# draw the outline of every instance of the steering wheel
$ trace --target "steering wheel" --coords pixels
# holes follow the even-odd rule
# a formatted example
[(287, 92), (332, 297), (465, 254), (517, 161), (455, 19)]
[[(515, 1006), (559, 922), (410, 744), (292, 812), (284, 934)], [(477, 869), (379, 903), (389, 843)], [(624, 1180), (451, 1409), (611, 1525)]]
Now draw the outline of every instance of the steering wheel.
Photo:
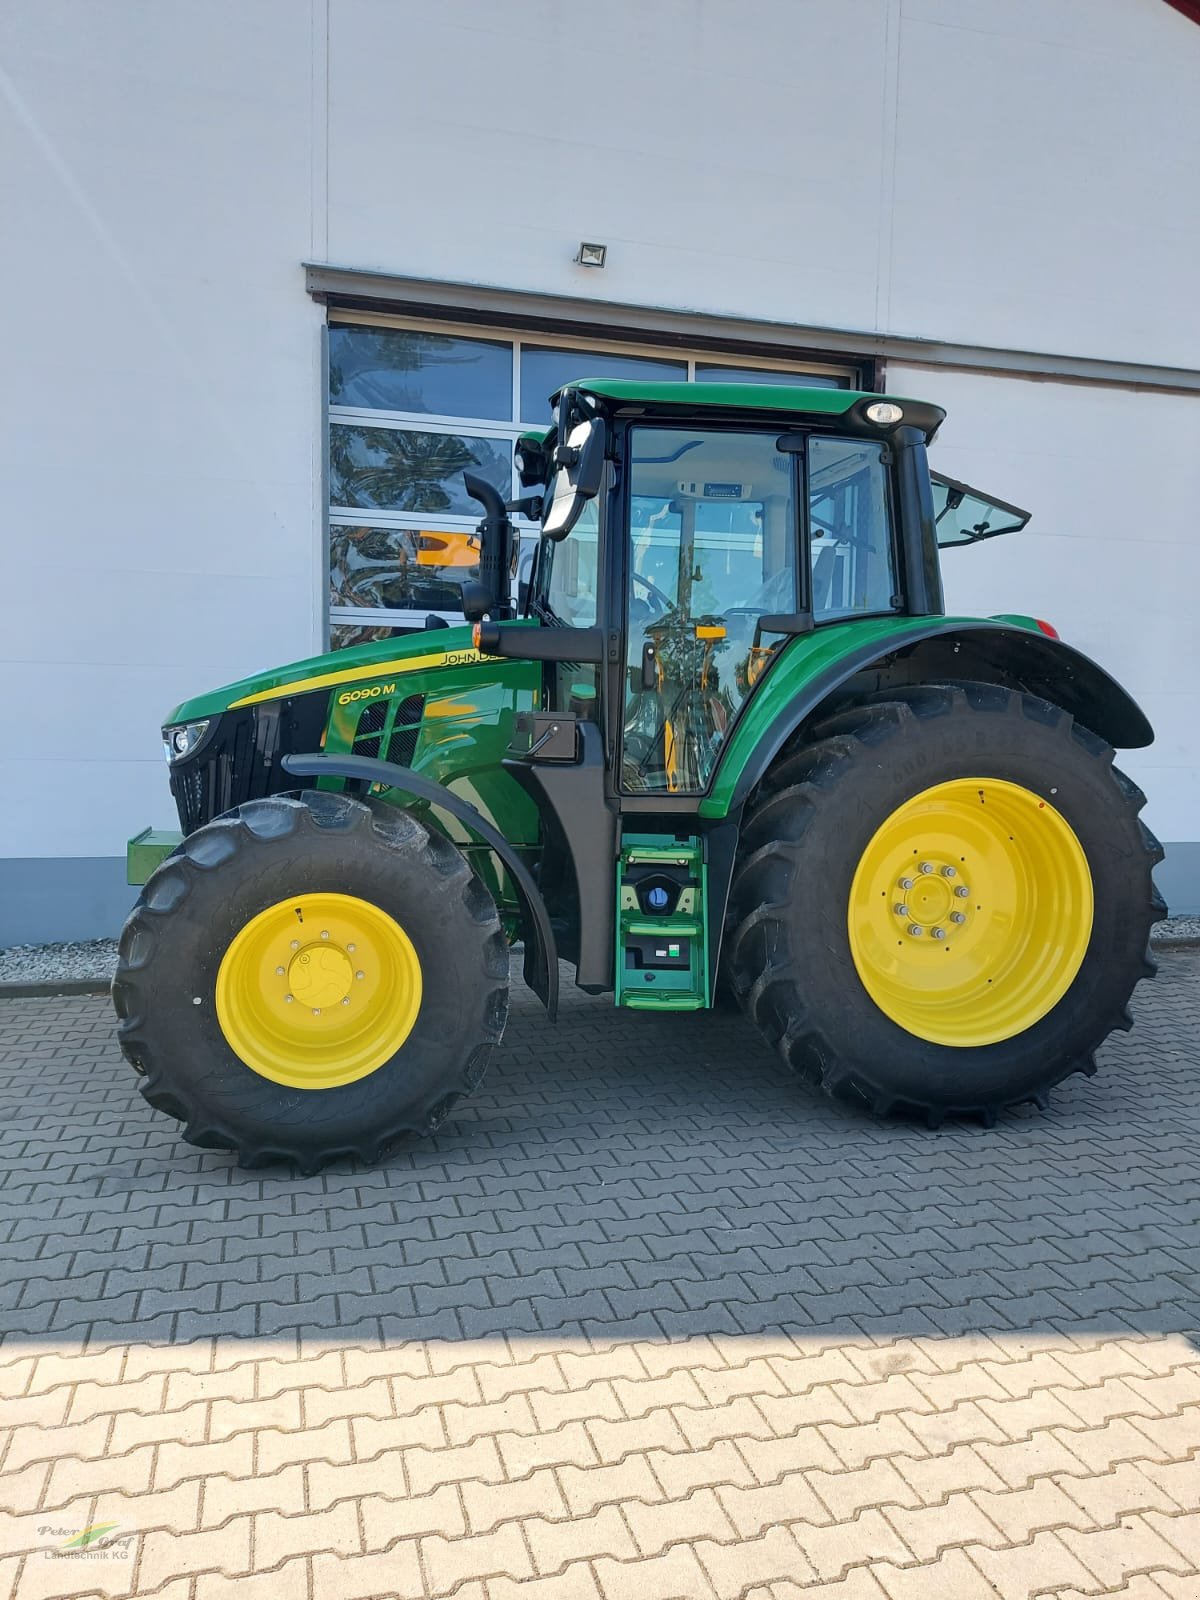
[(659, 608), (657, 615), (662, 616), (674, 609), (675, 603), (669, 596), (650, 580), (633, 570), (630, 577), (633, 583), (641, 584), (658, 604)]

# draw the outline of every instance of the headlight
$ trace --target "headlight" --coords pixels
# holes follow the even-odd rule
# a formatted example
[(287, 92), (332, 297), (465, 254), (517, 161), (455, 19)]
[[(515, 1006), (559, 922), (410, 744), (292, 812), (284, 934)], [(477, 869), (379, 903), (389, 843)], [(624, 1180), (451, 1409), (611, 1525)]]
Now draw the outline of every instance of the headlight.
[(185, 758), (197, 747), (205, 735), (210, 725), (210, 721), (206, 720), (162, 729), (164, 752), (168, 763), (174, 763)]

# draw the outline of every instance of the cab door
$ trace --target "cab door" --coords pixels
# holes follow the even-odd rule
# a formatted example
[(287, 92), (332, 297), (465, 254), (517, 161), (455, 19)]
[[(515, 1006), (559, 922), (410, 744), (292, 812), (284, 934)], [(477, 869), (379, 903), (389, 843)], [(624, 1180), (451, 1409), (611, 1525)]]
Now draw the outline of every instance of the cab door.
[(626, 655), (620, 787), (628, 794), (700, 795), (709, 783), (732, 721), (755, 683), (768, 640), (755, 638), (761, 615), (796, 611), (799, 597), (798, 456), (778, 451), (779, 427), (760, 430), (634, 426), (629, 429), (628, 551), (625, 600)]

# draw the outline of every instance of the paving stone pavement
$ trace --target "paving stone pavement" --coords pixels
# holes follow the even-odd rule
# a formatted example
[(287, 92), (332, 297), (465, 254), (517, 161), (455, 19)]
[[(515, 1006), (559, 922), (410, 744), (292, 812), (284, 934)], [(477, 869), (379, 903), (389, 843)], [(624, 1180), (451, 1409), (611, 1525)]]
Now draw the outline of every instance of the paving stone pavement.
[[(1200, 1591), (1200, 950), (1162, 953), (1159, 980), (1138, 990), (1136, 1031), (1105, 1046), (1100, 1076), (1063, 1086), (1048, 1113), (1010, 1112), (995, 1129), (880, 1124), (811, 1097), (737, 1017), (621, 1014), (568, 988), (563, 1022), (553, 1030), (523, 991), (487, 1081), (438, 1138), (370, 1171), (344, 1166), (315, 1179), (236, 1171), (225, 1154), (191, 1151), (141, 1100), (115, 1046), (107, 1002), (92, 998), (10, 1001), (0, 1007), (0, 1328), (0, 1597), (161, 1595), (169, 1600), (434, 1600), (1022, 1600), (1110, 1595), (1181, 1600)], [(101, 1541), (70, 1556), (61, 1547), (80, 1530), (113, 1524)]]

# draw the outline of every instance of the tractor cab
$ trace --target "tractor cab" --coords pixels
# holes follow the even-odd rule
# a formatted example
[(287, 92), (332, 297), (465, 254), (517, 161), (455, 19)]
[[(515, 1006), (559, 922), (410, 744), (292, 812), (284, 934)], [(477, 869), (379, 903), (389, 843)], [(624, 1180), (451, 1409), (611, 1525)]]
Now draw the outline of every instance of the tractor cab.
[[(784, 642), (830, 622), (940, 611), (941, 589), (923, 537), (935, 518), (923, 448), (943, 416), (937, 407), (839, 391), (729, 386), (604, 382), (572, 384), (557, 397), (557, 424), (542, 437), (522, 439), (519, 466), (525, 487), (541, 491), (542, 536), (520, 610), (547, 630), (587, 630), (617, 641), (600, 662), (572, 661), (551, 687), (551, 709), (569, 713), (573, 701), (603, 702), (613, 759), (613, 789), (623, 797), (676, 797), (692, 806), (708, 789), (731, 731)], [(906, 547), (902, 510), (913, 532)], [(901, 505), (901, 458), (907, 492)]]

